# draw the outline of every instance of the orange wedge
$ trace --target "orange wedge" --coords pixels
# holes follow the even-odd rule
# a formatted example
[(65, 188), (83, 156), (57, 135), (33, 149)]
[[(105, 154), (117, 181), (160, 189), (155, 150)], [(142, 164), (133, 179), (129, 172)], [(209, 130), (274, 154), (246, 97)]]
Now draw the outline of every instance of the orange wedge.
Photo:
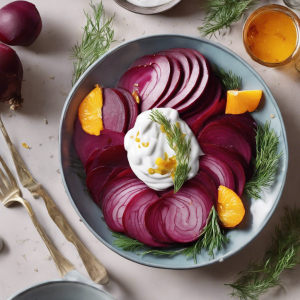
[(221, 221), (223, 226), (226, 227), (231, 228), (237, 226), (242, 220), (244, 218), (245, 212), (244, 206), (239, 196), (233, 191), (232, 190), (221, 185), (220, 187), (219, 185), (218, 196), (217, 210), (219, 217), (220, 221)]
[(241, 114), (247, 112), (252, 112), (258, 107), (260, 100), (262, 96), (262, 91), (260, 90), (247, 90), (243, 91), (229, 90), (228, 92), (227, 90), (227, 95), (226, 114)]
[(104, 129), (102, 119), (102, 115), (103, 97), (101, 88), (97, 84), (94, 89), (88, 94), (82, 102), (79, 108), (78, 115), (80, 121), (82, 125), (83, 130), (89, 134), (98, 136), (100, 135), (100, 131)]

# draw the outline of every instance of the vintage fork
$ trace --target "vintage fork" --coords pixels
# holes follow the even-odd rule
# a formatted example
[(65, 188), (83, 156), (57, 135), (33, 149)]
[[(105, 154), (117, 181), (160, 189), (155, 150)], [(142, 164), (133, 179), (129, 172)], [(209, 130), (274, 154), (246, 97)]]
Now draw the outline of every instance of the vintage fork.
[(68, 241), (74, 244), (87, 271), (90, 277), (95, 283), (103, 285), (109, 283), (109, 278), (106, 270), (100, 262), (82, 243), (65, 218), (56, 206), (47, 193), (42, 187), (41, 184), (37, 183), (31, 175), (25, 165), (23, 161), (20, 157), (11, 141), (9, 136), (0, 117), (0, 129), (2, 132), (11, 153), (20, 181), (23, 186), (29, 190), (36, 199), (40, 196), (42, 197), (47, 208), (48, 213), (56, 225), (57, 225)]
[(14, 177), (7, 166), (2, 157), (0, 155), (0, 161), (7, 175), (6, 176), (0, 167), (0, 200), (6, 208), (7, 207), (16, 202), (21, 203), (26, 209), (33, 223), (44, 242), (48, 249), (55, 263), (61, 277), (63, 277), (70, 271), (76, 268), (56, 249), (47, 236), (40, 225), (30, 205), (26, 200), (22, 198), (22, 194)]

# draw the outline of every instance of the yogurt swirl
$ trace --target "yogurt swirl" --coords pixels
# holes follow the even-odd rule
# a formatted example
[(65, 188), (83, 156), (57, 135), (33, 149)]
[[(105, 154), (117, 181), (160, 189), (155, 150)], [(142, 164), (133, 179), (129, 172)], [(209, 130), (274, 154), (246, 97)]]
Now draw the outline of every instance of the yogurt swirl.
[[(162, 191), (174, 185), (171, 173), (163, 174), (153, 173), (149, 175), (149, 169), (157, 169), (156, 160), (159, 158), (163, 158), (167, 157), (171, 158), (175, 156), (175, 152), (169, 147), (166, 135), (161, 129), (159, 124), (150, 120), (151, 109), (142, 113), (138, 116), (134, 127), (128, 131), (125, 137), (124, 144), (125, 148), (127, 151), (128, 160), (131, 168), (138, 178), (151, 188), (158, 191)], [(199, 156), (204, 154), (203, 153), (196, 138), (187, 124), (179, 117), (179, 113), (175, 110), (170, 108), (156, 108), (163, 113), (172, 124), (178, 122), (181, 130), (187, 140), (191, 138), (191, 150), (189, 158), (189, 163), (190, 171), (188, 175), (188, 179), (193, 178), (198, 173), (199, 167)]]

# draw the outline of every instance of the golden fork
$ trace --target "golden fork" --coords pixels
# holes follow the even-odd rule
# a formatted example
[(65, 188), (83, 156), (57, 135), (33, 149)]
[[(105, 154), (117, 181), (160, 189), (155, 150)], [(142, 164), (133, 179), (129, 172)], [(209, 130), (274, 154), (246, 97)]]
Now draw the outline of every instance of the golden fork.
[(2, 157), (0, 155), (0, 161), (7, 175), (6, 176), (0, 167), (0, 200), (5, 207), (9, 207), (13, 203), (17, 202), (23, 205), (26, 209), (33, 223), (48, 249), (55, 263), (61, 277), (63, 277), (70, 271), (76, 268), (56, 249), (47, 236), (40, 225), (30, 205), (26, 200), (22, 198), (22, 194), (16, 181), (16, 180), (8, 168)]
[(21, 184), (30, 191), (35, 198), (42, 197), (47, 208), (48, 213), (56, 225), (57, 225), (68, 241), (74, 244), (83, 262), (90, 277), (95, 283), (103, 285), (109, 283), (109, 278), (106, 270), (100, 262), (82, 243), (65, 218), (62, 214), (58, 209), (45, 190), (42, 188), (41, 184), (37, 183), (31, 175), (25, 165), (23, 161), (20, 157), (11, 141), (2, 121), (0, 116), (0, 128), (6, 141), (11, 153)]

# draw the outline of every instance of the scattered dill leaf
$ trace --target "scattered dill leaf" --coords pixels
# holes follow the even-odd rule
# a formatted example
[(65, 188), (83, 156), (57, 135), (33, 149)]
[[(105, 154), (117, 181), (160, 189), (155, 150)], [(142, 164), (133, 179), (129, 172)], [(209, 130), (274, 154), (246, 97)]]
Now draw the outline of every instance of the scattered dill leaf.
[(209, 0), (202, 6), (206, 11), (204, 20), (205, 26), (197, 28), (202, 32), (205, 36), (210, 35), (210, 38), (214, 34), (219, 31), (223, 28), (230, 28), (231, 24), (240, 20), (244, 12), (255, 4), (259, 2), (259, 0)]
[(241, 77), (235, 74), (230, 70), (229, 69), (228, 73), (226, 72), (221, 68), (220, 68), (215, 64), (212, 65), (214, 74), (217, 76), (226, 90), (235, 90), (235, 89), (239, 90), (241, 89), (242, 79)]
[(146, 246), (142, 243), (137, 240), (133, 239), (130, 238), (121, 233), (113, 232), (112, 231), (112, 236), (116, 238), (116, 240), (114, 240), (113, 245), (118, 246), (116, 247), (120, 248), (125, 251), (138, 251), (144, 249)]
[(233, 288), (233, 292), (229, 295), (238, 299), (245, 300), (258, 300), (261, 295), (265, 293), (271, 288), (277, 286), (281, 286), (280, 277), (283, 270), (287, 269), (291, 269), (300, 263), (300, 209), (295, 206), (292, 208), (286, 208), (285, 215), (282, 216), (279, 224), (275, 230), (275, 235), (272, 240), (272, 244), (267, 250), (264, 257), (260, 263), (250, 263), (247, 270), (240, 273), (240, 277), (232, 284), (226, 284)]
[(275, 133), (273, 129), (270, 129), (270, 122), (267, 121), (263, 126), (258, 125), (257, 129), (256, 142), (256, 156), (253, 160), (254, 168), (254, 173), (252, 177), (246, 184), (244, 189), (244, 193), (248, 196), (257, 199), (261, 199), (260, 192), (261, 192), (271, 186), (274, 182), (279, 163), (279, 159), (283, 153), (277, 154), (277, 149), (279, 142), (279, 137)]
[(74, 85), (79, 78), (88, 68), (91, 64), (108, 51), (113, 40), (114, 35), (114, 31), (112, 28), (112, 24), (114, 16), (110, 18), (106, 17), (103, 5), (101, 0), (101, 3), (93, 5), (92, 1), (90, 5), (93, 11), (92, 16), (84, 12), (87, 19), (87, 23), (84, 29), (83, 35), (80, 45), (78, 42), (71, 50), (70, 59), (77, 61), (73, 63), (74, 67), (72, 85)]
[(175, 152), (177, 166), (176, 167), (174, 177), (174, 193), (180, 190), (184, 182), (188, 180), (188, 174), (191, 169), (189, 166), (189, 158), (191, 150), (191, 138), (187, 141), (185, 137), (185, 134), (181, 131), (180, 127), (175, 124), (171, 124), (171, 122), (167, 119), (165, 115), (157, 109), (153, 109), (150, 115), (150, 118), (152, 121), (157, 123), (163, 127), (166, 133), (166, 137), (169, 145), (171, 149)]

